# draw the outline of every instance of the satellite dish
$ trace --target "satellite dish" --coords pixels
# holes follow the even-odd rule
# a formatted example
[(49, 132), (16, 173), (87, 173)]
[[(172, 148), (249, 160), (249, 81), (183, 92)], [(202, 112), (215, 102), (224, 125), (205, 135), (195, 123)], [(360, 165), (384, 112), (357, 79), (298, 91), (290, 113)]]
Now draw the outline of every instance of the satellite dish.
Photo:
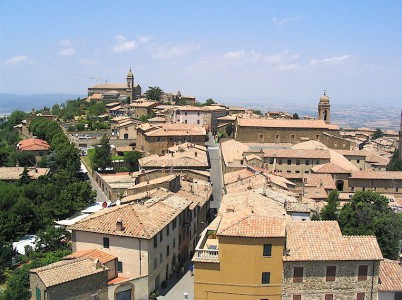
[(121, 200), (117, 200), (116, 203), (117, 206), (121, 205)]
[(107, 208), (108, 205), (106, 201), (105, 200), (102, 204), (102, 208)]

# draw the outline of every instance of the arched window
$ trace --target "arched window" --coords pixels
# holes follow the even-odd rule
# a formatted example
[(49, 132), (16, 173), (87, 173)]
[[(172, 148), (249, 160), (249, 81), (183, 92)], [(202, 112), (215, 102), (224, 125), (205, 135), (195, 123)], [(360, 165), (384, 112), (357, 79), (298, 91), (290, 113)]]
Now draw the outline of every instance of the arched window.
[(344, 187), (344, 181), (342, 180), (337, 180), (336, 183), (336, 189), (339, 191), (343, 191)]
[(328, 120), (327, 119), (327, 112), (328, 111), (324, 110), (324, 121)]
[(131, 300), (135, 299), (134, 296), (134, 287), (132, 283), (127, 282), (120, 285), (120, 286), (116, 288), (115, 293), (115, 300)]

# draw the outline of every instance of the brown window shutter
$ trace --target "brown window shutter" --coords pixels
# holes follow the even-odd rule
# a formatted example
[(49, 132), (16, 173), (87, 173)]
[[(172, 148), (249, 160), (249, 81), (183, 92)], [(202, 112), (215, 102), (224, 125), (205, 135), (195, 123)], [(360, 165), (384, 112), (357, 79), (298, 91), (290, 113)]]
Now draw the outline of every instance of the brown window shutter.
[(293, 282), (302, 282), (303, 280), (303, 267), (294, 267), (294, 271)]
[(358, 271), (358, 279), (359, 281), (363, 281), (367, 280), (368, 269), (368, 265), (360, 265)]
[(301, 300), (301, 295), (293, 295), (293, 300)]
[(357, 293), (357, 295), (356, 300), (364, 300), (365, 298), (365, 293)]
[(333, 300), (333, 294), (325, 294), (325, 300)]
[(327, 266), (326, 271), (326, 281), (335, 281), (336, 271), (336, 266)]

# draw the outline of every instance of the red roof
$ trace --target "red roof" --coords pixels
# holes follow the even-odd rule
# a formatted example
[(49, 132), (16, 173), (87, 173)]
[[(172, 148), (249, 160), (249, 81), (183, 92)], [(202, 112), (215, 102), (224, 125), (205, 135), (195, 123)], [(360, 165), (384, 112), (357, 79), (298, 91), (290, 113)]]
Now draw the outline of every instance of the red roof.
[(21, 151), (39, 151), (43, 150), (48, 151), (50, 148), (49, 144), (45, 141), (39, 139), (33, 138), (29, 139), (21, 140), (18, 145), (18, 149)]

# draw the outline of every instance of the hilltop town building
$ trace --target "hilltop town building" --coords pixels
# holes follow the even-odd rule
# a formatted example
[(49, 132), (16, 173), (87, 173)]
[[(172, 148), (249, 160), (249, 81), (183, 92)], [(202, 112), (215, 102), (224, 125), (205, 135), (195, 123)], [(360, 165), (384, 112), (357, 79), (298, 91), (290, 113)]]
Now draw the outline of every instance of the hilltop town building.
[(98, 84), (94, 86), (88, 88), (88, 96), (91, 96), (95, 94), (101, 94), (105, 96), (101, 99), (105, 101), (107, 97), (110, 96), (110, 100), (116, 99), (120, 96), (126, 96), (130, 103), (141, 95), (141, 86), (137, 83), (134, 82), (134, 75), (130, 69), (127, 75), (127, 79), (126, 83), (118, 84), (120, 83), (112, 83)]

